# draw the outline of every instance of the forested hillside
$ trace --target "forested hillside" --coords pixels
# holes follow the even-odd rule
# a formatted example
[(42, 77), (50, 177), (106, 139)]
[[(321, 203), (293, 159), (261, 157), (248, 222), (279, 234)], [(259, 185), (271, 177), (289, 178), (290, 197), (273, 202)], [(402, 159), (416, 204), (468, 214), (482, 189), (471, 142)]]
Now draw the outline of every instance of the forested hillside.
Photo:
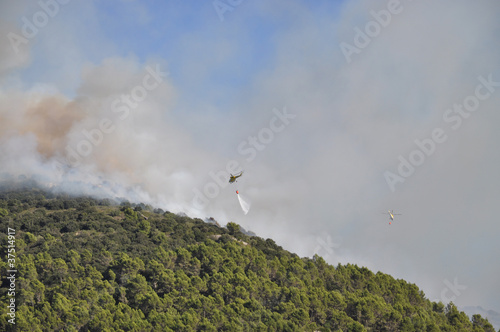
[[(2, 227), (0, 242), (2, 285), (0, 296), (0, 330), (39, 331), (493, 331), (493, 327), (478, 314), (471, 320), (452, 303), (447, 304), (430, 302), (416, 285), (354, 265), (330, 266), (321, 257), (301, 258), (283, 249), (271, 239), (245, 235), (236, 223), (229, 223), (226, 227), (156, 209), (149, 206), (51, 194), (38, 190), (4, 191), (0, 195), (0, 219)], [(8, 322), (9, 287), (7, 249), (14, 242), (8, 236), (8, 228), (15, 230), (15, 326)]]

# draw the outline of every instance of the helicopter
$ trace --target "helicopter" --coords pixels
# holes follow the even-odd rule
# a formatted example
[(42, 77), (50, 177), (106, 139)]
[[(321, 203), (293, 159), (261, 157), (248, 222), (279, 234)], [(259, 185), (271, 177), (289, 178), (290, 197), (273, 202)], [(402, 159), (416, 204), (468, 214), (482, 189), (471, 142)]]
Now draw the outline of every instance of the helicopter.
[[(384, 212), (381, 214), (385, 214), (389, 215), (389, 219), (392, 221), (393, 221), (395, 217), (393, 216), (397, 215), (401, 215), (403, 214), (396, 213), (395, 214), (393, 210), (388, 210), (388, 212)], [(391, 222), (388, 223), (391, 224)]]
[(243, 172), (242, 170), (239, 174), (235, 175), (230, 174), (230, 176), (229, 183), (233, 183), (236, 182), (236, 179), (242, 176)]

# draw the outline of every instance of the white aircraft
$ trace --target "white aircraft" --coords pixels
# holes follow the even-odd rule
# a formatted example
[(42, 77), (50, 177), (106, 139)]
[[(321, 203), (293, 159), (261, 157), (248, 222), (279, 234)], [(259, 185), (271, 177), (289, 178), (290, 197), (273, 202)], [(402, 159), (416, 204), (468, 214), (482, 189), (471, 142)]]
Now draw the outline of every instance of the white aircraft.
[[(391, 221), (393, 221), (395, 217), (393, 216), (397, 215), (401, 215), (402, 214), (394, 213), (393, 210), (389, 210), (388, 212), (384, 213), (381, 214), (388, 214)], [(388, 223), (391, 224), (391, 222)]]

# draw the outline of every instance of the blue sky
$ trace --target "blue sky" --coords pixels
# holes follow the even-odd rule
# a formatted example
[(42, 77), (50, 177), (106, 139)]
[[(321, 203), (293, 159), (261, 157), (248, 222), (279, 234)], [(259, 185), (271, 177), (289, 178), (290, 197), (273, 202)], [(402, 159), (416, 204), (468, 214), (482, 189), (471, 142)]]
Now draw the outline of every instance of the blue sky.
[[(322, 17), (334, 17), (338, 11), (338, 2), (324, 1), (313, 6), (305, 2), (298, 2), (294, 9), (287, 9), (287, 5), (281, 4), (275, 8), (258, 3), (245, 1), (224, 14), (224, 21), (220, 20), (212, 2), (150, 1), (146, 2), (130, 1), (117, 2), (95, 1), (83, 5), (71, 2), (60, 7), (60, 12), (67, 15), (58, 15), (44, 28), (33, 42), (34, 51), (46, 55), (34, 58), (32, 64), (22, 72), (26, 82), (38, 82), (38, 77), (47, 77), (47, 83), (61, 79), (56, 69), (66, 62), (74, 61), (98, 63), (108, 57), (133, 57), (143, 63), (152, 58), (162, 58), (168, 63), (169, 71), (178, 86), (204, 99), (213, 98), (215, 103), (225, 103), (225, 97), (219, 95), (218, 91), (224, 91), (224, 96), (231, 95), (239, 90), (249, 86), (256, 75), (275, 66), (277, 38), (292, 29), (300, 29), (305, 24), (321, 24)], [(76, 48), (77, 59), (60, 59), (48, 50), (41, 40), (54, 32), (56, 24), (58, 28), (58, 47)], [(79, 83), (75, 73), (73, 81), (66, 85), (66, 94), (73, 94)], [(315, 16), (308, 17), (306, 22), (297, 17), (297, 10), (308, 10)], [(40, 8), (31, 8), (24, 13), (27, 18)], [(195, 75), (186, 75), (192, 68), (199, 69)], [(85, 17), (85, 21), (73, 22), (79, 16)], [(264, 6), (267, 12), (261, 11)]]

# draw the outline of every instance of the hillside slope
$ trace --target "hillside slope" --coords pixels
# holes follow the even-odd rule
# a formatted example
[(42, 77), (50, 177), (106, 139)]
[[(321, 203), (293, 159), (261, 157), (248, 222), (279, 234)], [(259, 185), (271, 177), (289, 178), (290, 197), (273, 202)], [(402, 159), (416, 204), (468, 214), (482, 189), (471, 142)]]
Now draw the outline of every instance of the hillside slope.
[[(330, 266), (321, 257), (301, 258), (283, 249), (272, 240), (243, 234), (236, 223), (229, 223), (225, 229), (217, 225), (145, 206), (125, 203), (117, 205), (105, 200), (49, 194), (38, 190), (0, 192), (0, 221), (4, 230), (0, 235), (2, 283), (0, 303), (6, 304), (10, 302), (7, 256), (8, 245), (15, 245), (15, 327), (21, 331), (324, 331), (494, 331), (492, 326), (478, 314), (472, 321), (452, 303), (446, 304), (428, 301), (416, 285), (354, 265)], [(9, 320), (7, 304), (0, 307), (0, 330), (15, 330)], [(7, 227), (15, 231), (15, 240), (7, 234)]]

